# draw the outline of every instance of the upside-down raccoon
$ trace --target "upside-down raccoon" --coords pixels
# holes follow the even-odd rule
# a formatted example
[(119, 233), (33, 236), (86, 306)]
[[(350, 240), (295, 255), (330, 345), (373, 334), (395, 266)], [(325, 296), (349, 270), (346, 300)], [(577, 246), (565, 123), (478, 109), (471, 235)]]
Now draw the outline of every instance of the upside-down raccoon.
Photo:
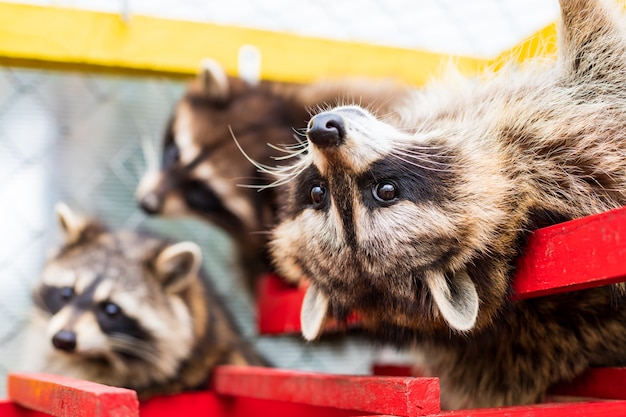
[(261, 164), (273, 165), (273, 151), (267, 144), (297, 146), (296, 132), (304, 130), (312, 109), (345, 102), (366, 105), (372, 110), (384, 115), (392, 102), (402, 100), (405, 91), (393, 80), (366, 81), (359, 79), (328, 80), (310, 84), (295, 84), (267, 81), (252, 85), (237, 77), (228, 77), (218, 63), (212, 60), (205, 60), (199, 76), (190, 82), (184, 95), (177, 105), (164, 135), (161, 166), (157, 169), (146, 172), (139, 185), (136, 193), (139, 205), (149, 214), (173, 216), (180, 215), (193, 215), (212, 222), (225, 230), (234, 238), (247, 281), (251, 283), (256, 275), (269, 269), (265, 247), (268, 231), (275, 221), (276, 201), (282, 194), (277, 188), (259, 189), (259, 185), (268, 185), (268, 176), (258, 172), (245, 158), (238, 146), (251, 158)]
[(626, 205), (626, 25), (615, 5), (589, 0), (561, 0), (559, 57), (556, 62), (532, 62), (520, 68), (511, 66), (482, 78), (437, 85), (415, 92), (414, 102), (389, 124), (358, 106), (342, 106), (314, 115), (307, 129), (308, 153), (281, 174), (280, 181), (289, 181), (289, 194), (269, 247), (279, 272), (292, 281), (305, 277), (310, 281), (301, 314), (304, 337), (315, 340), (328, 317), (342, 321), (353, 310), (362, 318), (363, 327), (379, 340), (399, 344), (417, 342), (432, 373), (440, 377), (444, 408), (511, 405), (541, 401), (551, 384), (571, 379), (592, 366), (626, 365), (626, 307), (621, 284), (523, 301), (513, 301), (511, 284), (515, 263), (531, 230)]
[(136, 390), (141, 400), (157, 394), (168, 394), (206, 386), (212, 367), (222, 364), (262, 365), (266, 362), (240, 336), (231, 317), (201, 270), (201, 251), (194, 242), (174, 243), (152, 234), (122, 230), (110, 231), (97, 221), (89, 220), (75, 214), (66, 205), (58, 204), (57, 214), (65, 239), (64, 243), (45, 265), (42, 278), (33, 292), (35, 307), (29, 331), (31, 340), (26, 354), (29, 370), (59, 374)]

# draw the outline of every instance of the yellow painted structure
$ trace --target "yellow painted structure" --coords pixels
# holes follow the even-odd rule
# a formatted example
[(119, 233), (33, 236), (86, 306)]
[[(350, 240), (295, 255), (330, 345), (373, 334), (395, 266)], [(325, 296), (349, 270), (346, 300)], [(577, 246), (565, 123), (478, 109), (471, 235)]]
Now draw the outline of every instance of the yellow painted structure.
[(236, 74), (239, 47), (248, 44), (256, 46), (262, 53), (262, 69), (261, 78), (288, 81), (308, 81), (322, 77), (355, 76), (388, 77), (393, 76), (415, 85), (420, 85), (436, 74), (442, 64), (451, 60), (464, 72), (475, 72), (486, 66), (499, 66), (503, 59), (517, 58), (521, 60), (540, 54), (553, 53), (556, 47), (554, 40), (555, 25), (550, 25), (516, 47), (493, 59), (479, 59), (468, 57), (452, 57), (437, 53), (351, 42), (343, 42), (254, 29), (140, 16), (132, 16), (126, 23), (121, 15), (47, 6), (38, 6), (0, 2), (0, 64), (48, 68), (59, 68), (145, 74), (152, 73), (186, 77), (195, 73), (202, 58), (211, 57), (221, 63), (230, 74)]

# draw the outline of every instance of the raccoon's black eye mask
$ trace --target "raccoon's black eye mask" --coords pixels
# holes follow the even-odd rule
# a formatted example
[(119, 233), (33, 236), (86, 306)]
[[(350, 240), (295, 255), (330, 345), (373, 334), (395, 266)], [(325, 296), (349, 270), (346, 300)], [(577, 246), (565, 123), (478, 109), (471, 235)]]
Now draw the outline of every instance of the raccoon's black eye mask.
[(180, 152), (178, 147), (175, 142), (174, 136), (173, 125), (174, 121), (171, 117), (167, 125), (165, 132), (165, 136), (163, 142), (163, 148), (161, 164), (163, 168), (167, 168), (171, 167), (177, 163), (180, 157)]
[(162, 166), (165, 168), (169, 168), (175, 165), (179, 161), (180, 157), (180, 151), (178, 147), (173, 140), (166, 144), (163, 151), (162, 162)]
[(42, 285), (39, 290), (35, 300), (39, 307), (55, 315), (59, 311), (75, 297), (75, 293), (72, 287), (58, 287), (46, 285)]

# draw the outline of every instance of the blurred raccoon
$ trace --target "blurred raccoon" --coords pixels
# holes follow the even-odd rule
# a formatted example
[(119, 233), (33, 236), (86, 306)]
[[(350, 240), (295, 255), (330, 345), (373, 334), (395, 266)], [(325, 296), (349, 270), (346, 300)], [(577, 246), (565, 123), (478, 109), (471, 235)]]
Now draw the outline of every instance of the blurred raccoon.
[(626, 205), (626, 26), (615, 5), (589, 0), (561, 0), (560, 47), (557, 62), (535, 61), (520, 68), (511, 66), (477, 80), (444, 82), (415, 93), (414, 104), (386, 123), (358, 106), (342, 106), (314, 115), (307, 128), (308, 153), (276, 175), (289, 183), (288, 196), (269, 247), (279, 273), (295, 282), (305, 276), (310, 282), (300, 315), (305, 339), (315, 340), (328, 317), (343, 322), (351, 311), (357, 312), (365, 329), (377, 340), (398, 344), (418, 342), (432, 374), (440, 376), (443, 408), (494, 406), (540, 402), (552, 383), (570, 380), (592, 366), (626, 365), (626, 307), (622, 299), (622, 284), (523, 301), (512, 301), (512, 274), (528, 234), (538, 228)]
[(267, 185), (270, 179), (250, 164), (238, 146), (252, 159), (262, 164), (270, 165), (274, 163), (271, 155), (276, 151), (267, 144), (299, 147), (296, 131), (304, 131), (311, 109), (345, 102), (367, 105), (374, 112), (384, 115), (393, 102), (402, 100), (405, 89), (392, 80), (367, 81), (358, 79), (326, 81), (305, 85), (265, 81), (252, 85), (237, 77), (228, 77), (218, 62), (208, 59), (203, 62), (203, 67), (197, 78), (190, 82), (184, 95), (177, 105), (165, 132), (160, 168), (146, 171), (136, 191), (138, 203), (149, 214), (170, 216), (193, 215), (209, 221), (224, 229), (234, 238), (248, 283), (252, 284), (258, 274), (269, 270), (269, 263), (265, 248), (268, 231), (275, 222), (276, 202), (283, 195), (279, 188), (258, 189), (260, 185)]
[(35, 309), (29, 331), (31, 338), (26, 358), (32, 371), (53, 373), (136, 390), (141, 400), (157, 394), (169, 394), (206, 386), (210, 371), (217, 365), (225, 364), (246, 365), (265, 365), (265, 361), (241, 338), (232, 319), (201, 270), (201, 250), (192, 242), (173, 243), (153, 235), (122, 230), (111, 232), (99, 223), (76, 215), (66, 205), (58, 204), (57, 214), (66, 241), (45, 266), (42, 279), (33, 292)]

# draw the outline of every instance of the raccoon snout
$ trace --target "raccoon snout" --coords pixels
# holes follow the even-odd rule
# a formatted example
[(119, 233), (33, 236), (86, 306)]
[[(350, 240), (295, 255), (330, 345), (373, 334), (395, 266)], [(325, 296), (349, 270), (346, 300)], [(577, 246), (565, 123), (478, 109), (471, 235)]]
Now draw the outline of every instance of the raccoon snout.
[(335, 113), (323, 113), (313, 117), (309, 122), (306, 134), (309, 140), (317, 146), (320, 147), (325, 147), (338, 146), (342, 144), (345, 138), (346, 131), (344, 122), (341, 116)]
[(66, 330), (61, 330), (54, 335), (52, 339), (52, 343), (55, 348), (61, 350), (69, 352), (73, 351), (76, 347), (77, 343), (76, 337), (76, 333)]
[(157, 214), (161, 211), (162, 207), (162, 200), (155, 192), (151, 192), (140, 198), (139, 205), (142, 210), (148, 214), (152, 215)]

